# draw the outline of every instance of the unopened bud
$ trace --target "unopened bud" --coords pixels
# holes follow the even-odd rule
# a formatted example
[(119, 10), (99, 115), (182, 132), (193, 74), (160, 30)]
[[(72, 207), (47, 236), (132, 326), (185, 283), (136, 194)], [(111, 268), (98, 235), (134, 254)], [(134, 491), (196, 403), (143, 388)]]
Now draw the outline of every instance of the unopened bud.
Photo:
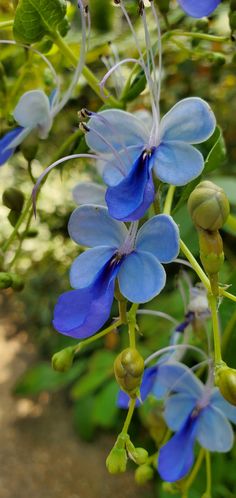
[(211, 232), (199, 229), (201, 230), (198, 230), (200, 251), (200, 258), (202, 263), (205, 270), (209, 275), (216, 274), (219, 272), (223, 262), (224, 262), (224, 258), (223, 243), (219, 231)]
[(135, 480), (137, 484), (142, 485), (146, 484), (149, 481), (153, 478), (154, 474), (154, 469), (150, 466), (147, 464), (145, 464), (138, 467), (135, 472)]
[(54, 354), (52, 358), (52, 366), (55, 371), (61, 372), (65, 372), (69, 370), (72, 366), (74, 358), (75, 353), (75, 349), (74, 346), (70, 346)]
[(12, 283), (11, 287), (16, 291), (20, 291), (23, 290), (25, 283), (24, 285), (24, 281), (21, 276), (20, 276), (16, 274), (11, 273)]
[(12, 278), (10, 273), (2, 272), (0, 272), (0, 289), (6, 289), (10, 287), (11, 287), (12, 282)]
[(13, 228), (14, 226), (15, 228), (15, 224), (16, 225), (19, 218), (21, 214), (20, 212), (13, 210), (11, 210), (8, 215), (7, 217), (9, 221)]
[(38, 147), (38, 139), (36, 133), (31, 133), (24, 141), (21, 145), (21, 153), (22, 151), (24, 157), (28, 162), (32, 161), (35, 157), (37, 153)]
[(127, 451), (129, 456), (136, 464), (141, 465), (145, 464), (148, 458), (148, 452), (143, 448), (136, 448), (130, 440), (131, 439), (127, 439), (126, 446)]
[(22, 210), (24, 202), (24, 194), (18, 189), (14, 187), (9, 187), (3, 192), (2, 199), (3, 205), (16, 212), (20, 213)]
[(114, 370), (116, 379), (119, 385), (131, 398), (135, 398), (137, 396), (138, 392), (141, 382), (144, 369), (144, 361), (142, 357), (136, 349), (132, 348), (127, 348), (120, 353), (117, 357), (114, 363)]
[(127, 461), (127, 457), (126, 450), (123, 448), (118, 448), (114, 446), (111, 451), (106, 460), (106, 465), (107, 469), (110, 474), (115, 474), (122, 473), (126, 471)]
[(223, 397), (231, 404), (235, 406), (236, 406), (236, 370), (229, 367), (226, 364), (219, 367), (216, 369), (215, 380), (216, 384), (218, 387)]
[(226, 221), (230, 211), (229, 202), (224, 190), (220, 187), (209, 181), (202, 181), (192, 192), (188, 200), (188, 208), (193, 221), (196, 226), (201, 228), (204, 230), (213, 231), (220, 230)]

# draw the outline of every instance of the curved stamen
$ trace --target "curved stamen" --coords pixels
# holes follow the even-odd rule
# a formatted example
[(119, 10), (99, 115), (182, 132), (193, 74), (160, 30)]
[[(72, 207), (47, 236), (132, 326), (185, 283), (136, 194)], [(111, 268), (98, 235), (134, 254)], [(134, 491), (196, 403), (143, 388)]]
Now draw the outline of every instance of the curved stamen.
[(175, 325), (179, 324), (178, 323), (178, 321), (170, 315), (167, 314), (163, 312), (153, 310), (143, 309), (144, 310), (139, 310), (138, 309), (137, 314), (142, 315), (146, 315), (155, 316), (166, 319), (167, 320), (171, 322)]
[(129, 229), (128, 234), (124, 242), (120, 248), (118, 249), (118, 253), (121, 255), (126, 255), (130, 253), (134, 250), (135, 241), (138, 229), (139, 223), (139, 221), (136, 221), (131, 223)]
[(101, 89), (103, 89), (107, 80), (112, 74), (115, 70), (116, 70), (123, 64), (132, 62), (136, 64), (139, 64), (145, 72), (145, 67), (144, 67), (142, 62), (139, 60), (135, 58), (127, 58), (115, 63), (115, 65), (111, 67), (102, 79), (99, 85)]
[(189, 350), (194, 351), (200, 354), (208, 361), (209, 361), (208, 355), (202, 350), (199, 348), (195, 346), (187, 344), (182, 344), (178, 345), (170, 346), (165, 347), (160, 350), (153, 353), (146, 359), (144, 363), (146, 365), (152, 361), (153, 360), (166, 353), (174, 351), (177, 349), (182, 350)]

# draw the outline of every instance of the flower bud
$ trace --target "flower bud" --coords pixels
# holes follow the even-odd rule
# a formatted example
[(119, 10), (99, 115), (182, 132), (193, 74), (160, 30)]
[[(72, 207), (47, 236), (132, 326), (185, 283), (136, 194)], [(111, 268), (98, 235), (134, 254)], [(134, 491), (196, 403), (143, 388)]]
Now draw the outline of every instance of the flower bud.
[(38, 147), (38, 138), (36, 134), (37, 133), (31, 133), (24, 141), (21, 145), (21, 151), (26, 161), (31, 162), (35, 157), (37, 153)]
[(3, 205), (16, 212), (20, 213), (22, 210), (24, 202), (24, 194), (18, 189), (14, 187), (9, 187), (3, 192), (2, 199)]
[(150, 466), (147, 464), (145, 464), (138, 467), (135, 472), (135, 480), (137, 484), (142, 485), (146, 484), (149, 481), (153, 478), (154, 474), (154, 469)]
[(23, 290), (24, 286), (24, 282), (22, 278), (19, 275), (11, 273), (12, 282), (11, 286), (14, 290), (19, 292), (19, 291)]
[(16, 227), (15, 226), (21, 214), (20, 212), (13, 210), (11, 210), (8, 215), (7, 217), (9, 221), (12, 226), (12, 227)]
[(229, 367), (225, 364), (218, 368), (216, 371), (215, 381), (223, 397), (231, 404), (235, 406), (236, 406), (236, 370)]
[(12, 278), (10, 273), (2, 272), (0, 272), (0, 289), (6, 289), (10, 287), (11, 287), (12, 283)]
[(198, 232), (199, 238), (200, 254), (200, 258), (202, 263), (205, 270), (209, 275), (216, 274), (219, 272), (223, 262), (224, 262), (224, 258), (223, 243), (219, 231), (211, 232), (199, 229)]
[(71, 367), (72, 366), (75, 353), (75, 350), (74, 346), (70, 346), (54, 354), (52, 358), (52, 368), (56, 371), (60, 372), (64, 372), (68, 371)]
[(202, 181), (192, 192), (188, 200), (188, 208), (193, 221), (196, 226), (201, 228), (204, 230), (215, 231), (220, 229), (224, 224), (230, 212), (229, 202), (224, 190), (220, 187), (209, 181)]
[(126, 442), (126, 448), (129, 456), (136, 464), (140, 465), (145, 464), (148, 458), (148, 452), (143, 448), (136, 448), (130, 440), (129, 437)]
[(116, 379), (119, 385), (131, 398), (135, 398), (138, 394), (138, 390), (140, 386), (144, 369), (144, 361), (142, 357), (136, 349), (132, 348), (127, 348), (120, 353), (117, 357), (114, 363), (114, 370)]
[(107, 469), (110, 474), (115, 474), (122, 473), (126, 471), (127, 461), (127, 457), (126, 450), (123, 448), (118, 448), (114, 446), (108, 456), (106, 460), (106, 465)]

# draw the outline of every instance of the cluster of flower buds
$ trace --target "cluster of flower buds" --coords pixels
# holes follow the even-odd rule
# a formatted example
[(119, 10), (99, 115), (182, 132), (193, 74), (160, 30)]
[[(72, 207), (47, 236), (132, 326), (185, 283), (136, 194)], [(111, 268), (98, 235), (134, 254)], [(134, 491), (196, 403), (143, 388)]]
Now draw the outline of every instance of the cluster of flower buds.
[(115, 444), (108, 456), (106, 462), (106, 466), (110, 474), (116, 474), (125, 472), (127, 464), (128, 458), (134, 461), (137, 465), (141, 466), (145, 465), (148, 459), (148, 452), (143, 448), (136, 448), (131, 441), (129, 435), (120, 433)]
[(136, 398), (139, 394), (139, 389), (141, 382), (144, 369), (144, 361), (142, 357), (136, 349), (132, 348), (127, 348), (120, 353), (117, 357), (114, 363), (114, 370), (116, 379), (118, 383), (122, 390), (126, 392), (131, 398)]

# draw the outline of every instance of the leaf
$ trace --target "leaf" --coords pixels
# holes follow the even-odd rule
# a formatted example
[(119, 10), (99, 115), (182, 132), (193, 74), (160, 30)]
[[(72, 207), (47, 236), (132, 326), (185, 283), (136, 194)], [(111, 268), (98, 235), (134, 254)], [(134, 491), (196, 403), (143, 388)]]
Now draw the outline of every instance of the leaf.
[(39, 41), (47, 34), (53, 33), (62, 22), (66, 14), (66, 0), (20, 0), (16, 10), (13, 28), (14, 39), (20, 42), (30, 44)]
[(147, 81), (146, 82), (146, 77), (143, 70), (141, 70), (134, 79), (125, 93), (122, 97), (122, 100), (125, 102), (131, 101), (133, 100), (140, 95), (141, 92), (145, 89)]
[(13, 390), (14, 394), (24, 396), (36, 395), (43, 391), (47, 391), (54, 392), (65, 387), (79, 377), (83, 371), (85, 367), (85, 361), (79, 360), (68, 372), (62, 373), (54, 371), (49, 363), (41, 363), (26, 371), (20, 379), (15, 385)]
[(88, 396), (79, 401), (76, 402), (74, 406), (74, 411), (73, 415), (74, 423), (75, 428), (80, 437), (81, 437), (87, 441), (91, 441), (93, 437), (95, 429), (95, 424), (93, 420), (94, 399), (92, 396)]
[(96, 396), (93, 410), (93, 419), (95, 424), (103, 428), (112, 428), (115, 422), (119, 411), (117, 405), (117, 397), (119, 388), (115, 380), (111, 380)]
[(113, 371), (105, 369), (103, 370), (93, 370), (85, 374), (79, 381), (75, 383), (71, 390), (71, 398), (78, 400), (92, 393), (102, 386), (105, 381), (112, 375)]
[(217, 168), (225, 161), (227, 154), (225, 143), (221, 128), (217, 126), (212, 136), (207, 142), (206, 145), (209, 145), (210, 147), (205, 163), (205, 166), (204, 173), (207, 173)]
[(217, 177), (213, 177), (210, 179), (224, 190), (227, 196), (229, 201), (231, 205), (236, 205), (236, 177), (226, 176), (222, 177), (218, 176)]
[(89, 369), (99, 370), (103, 369), (101, 370), (109, 369), (113, 367), (114, 359), (115, 361), (116, 355), (112, 351), (106, 350), (102, 350), (95, 352), (89, 361)]

